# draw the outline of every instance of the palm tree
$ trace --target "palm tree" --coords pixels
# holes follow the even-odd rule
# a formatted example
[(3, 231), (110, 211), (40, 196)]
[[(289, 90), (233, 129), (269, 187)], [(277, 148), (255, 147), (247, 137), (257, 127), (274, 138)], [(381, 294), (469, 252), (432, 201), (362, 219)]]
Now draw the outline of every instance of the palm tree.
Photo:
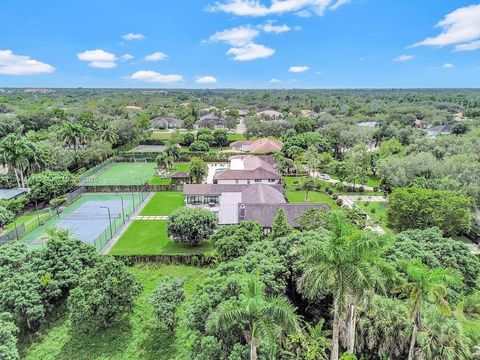
[(159, 169), (163, 169), (166, 173), (167, 171), (167, 170), (173, 166), (173, 162), (172, 158), (168, 155), (166, 151), (164, 151), (159, 153), (155, 160)]
[(117, 134), (109, 124), (108, 122), (104, 121), (101, 125), (99, 131), (99, 138), (104, 141), (106, 141), (112, 144), (116, 144), (118, 141), (118, 136)]
[(331, 230), (322, 232), (320, 241), (303, 249), (305, 256), (305, 270), (297, 285), (300, 291), (308, 297), (313, 299), (326, 290), (330, 291), (333, 295), (334, 300), (333, 309), (334, 314), (333, 325), (331, 360), (337, 360), (339, 353), (339, 344), (340, 318), (347, 313), (347, 351), (353, 353), (354, 351), (356, 319), (356, 302), (365, 295), (367, 291), (377, 288), (382, 288), (385, 277), (391, 274), (392, 270), (383, 260), (380, 256), (389, 242), (389, 238), (372, 232), (359, 230), (350, 223), (342, 211), (331, 212), (329, 220)]
[(411, 336), (408, 359), (412, 360), (414, 355), (414, 350), (417, 338), (417, 331), (422, 328), (422, 311), (425, 304), (428, 301), (432, 302), (440, 311), (444, 315), (449, 315), (451, 310), (446, 299), (448, 292), (448, 286), (457, 285), (461, 284), (461, 278), (455, 270), (448, 268), (430, 268), (419, 261), (415, 262), (409, 262), (403, 264), (404, 269), (410, 281), (410, 298), (412, 306), (411, 318), (413, 323), (413, 328)]
[(76, 124), (72, 122), (65, 122), (59, 133), (61, 138), (67, 146), (71, 147), (74, 151), (78, 150), (80, 146), (86, 144), (90, 138), (91, 133), (90, 129), (80, 124)]
[(176, 144), (170, 144), (169, 146), (168, 144), (165, 150), (165, 151), (169, 157), (171, 157), (173, 160), (174, 161), (178, 160), (180, 157), (180, 149), (178, 145)]
[(0, 143), (0, 154), (2, 154), (0, 161), (2, 164), (7, 166), (13, 170), (15, 175), (18, 187), (26, 187), (26, 173), (32, 162), (35, 157), (35, 149), (33, 143), (29, 141), (24, 137), (15, 133), (13, 133), (6, 136)]
[(246, 279), (242, 292), (238, 300), (232, 301), (225, 301), (219, 305), (216, 311), (211, 314), (207, 322), (207, 331), (227, 331), (236, 326), (243, 326), (243, 330), (244, 338), (250, 346), (250, 360), (257, 360), (257, 348), (263, 344), (272, 344), (279, 340), (283, 334), (297, 331), (298, 327), (298, 318), (292, 305), (285, 298), (280, 296), (274, 297), (266, 297), (263, 284), (255, 275), (249, 275)]

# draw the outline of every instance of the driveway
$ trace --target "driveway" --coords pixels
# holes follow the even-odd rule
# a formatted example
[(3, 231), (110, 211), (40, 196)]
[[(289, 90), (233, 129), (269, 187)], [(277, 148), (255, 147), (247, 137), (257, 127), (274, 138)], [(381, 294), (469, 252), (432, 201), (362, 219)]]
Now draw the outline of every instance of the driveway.
[[(366, 195), (358, 196), (344, 195), (340, 195), (338, 198), (342, 200), (344, 207), (351, 208), (356, 205), (354, 203), (357, 201), (361, 201), (382, 202), (387, 202), (387, 199), (383, 196), (364, 196)], [(366, 229), (371, 230), (380, 234), (384, 234), (385, 232), (381, 227), (370, 218), (367, 213), (367, 224)]]
[[(317, 172), (314, 171), (310, 173), (310, 176), (314, 178), (319, 178), (324, 181), (330, 183), (335, 184), (340, 182), (339, 180), (333, 179), (329, 179), (327, 180), (320, 177), (321, 174)], [(361, 184), (355, 184), (356, 187), (363, 186), (364, 189), (368, 191), (374, 191), (374, 187), (369, 186)], [(353, 187), (353, 185), (352, 183), (344, 182), (343, 184), (346, 186)]]

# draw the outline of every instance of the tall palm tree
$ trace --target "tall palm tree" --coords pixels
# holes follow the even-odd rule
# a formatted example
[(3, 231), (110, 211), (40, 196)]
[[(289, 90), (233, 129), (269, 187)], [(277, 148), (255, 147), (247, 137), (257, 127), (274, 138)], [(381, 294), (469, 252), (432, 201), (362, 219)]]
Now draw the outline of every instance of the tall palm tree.
[(69, 147), (73, 148), (74, 152), (78, 150), (80, 146), (85, 144), (89, 141), (91, 134), (91, 130), (82, 125), (71, 122), (65, 122), (59, 133), (61, 138)]
[(170, 144), (169, 146), (168, 144), (165, 150), (165, 151), (169, 157), (170, 157), (175, 161), (179, 159), (180, 157), (180, 149), (178, 145), (176, 144)]
[(173, 161), (172, 157), (169, 156), (166, 151), (163, 151), (159, 153), (155, 160), (157, 164), (158, 169), (160, 170), (164, 170), (165, 172), (166, 173), (168, 169), (172, 167), (173, 165)]
[(263, 283), (255, 276), (249, 275), (246, 280), (243, 290), (238, 300), (232, 301), (226, 301), (220, 304), (216, 311), (211, 314), (207, 322), (207, 327), (208, 331), (226, 331), (236, 326), (243, 326), (243, 331), (245, 339), (250, 346), (250, 360), (257, 360), (257, 348), (263, 344), (272, 344), (279, 340), (286, 333), (297, 331), (298, 327), (298, 317), (295, 313), (295, 310), (286, 298), (280, 296), (276, 297), (266, 297)]
[(356, 318), (356, 302), (365, 295), (368, 291), (383, 287), (384, 279), (394, 271), (386, 264), (380, 256), (389, 242), (389, 238), (372, 232), (359, 230), (350, 223), (342, 211), (331, 212), (329, 220), (330, 230), (322, 233), (320, 241), (303, 249), (305, 256), (305, 270), (297, 285), (300, 291), (308, 297), (313, 299), (326, 290), (331, 292), (334, 298), (333, 309), (334, 314), (332, 340), (331, 360), (337, 360), (339, 353), (340, 322), (343, 315), (347, 315), (347, 352), (354, 352)]
[(13, 170), (15, 175), (18, 187), (26, 187), (26, 174), (27, 170), (30, 166), (35, 153), (34, 144), (15, 132), (6, 136), (0, 143), (0, 162)]
[(461, 277), (455, 270), (448, 268), (430, 268), (419, 261), (416, 262), (409, 262), (403, 264), (404, 269), (410, 281), (410, 298), (412, 306), (411, 318), (413, 323), (408, 359), (411, 360), (414, 358), (414, 351), (416, 343), (418, 330), (422, 328), (422, 311), (427, 301), (433, 303), (443, 315), (449, 315), (451, 310), (447, 301), (446, 297), (448, 293), (448, 286), (461, 285)]

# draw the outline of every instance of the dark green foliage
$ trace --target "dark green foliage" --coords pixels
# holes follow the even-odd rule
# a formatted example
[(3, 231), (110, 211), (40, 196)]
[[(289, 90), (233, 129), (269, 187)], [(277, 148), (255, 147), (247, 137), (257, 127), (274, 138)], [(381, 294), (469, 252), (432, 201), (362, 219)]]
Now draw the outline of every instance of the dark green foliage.
[(14, 214), (9, 210), (5, 207), (0, 205), (0, 228), (2, 228), (6, 225), (13, 221), (14, 217)]
[(170, 215), (168, 221), (168, 232), (174, 241), (194, 246), (198, 245), (201, 242), (208, 239), (212, 234), (216, 228), (218, 222), (216, 213), (200, 208), (180, 208)]
[(100, 259), (94, 267), (86, 271), (84, 275), (80, 278), (78, 286), (69, 293), (68, 304), (72, 324), (87, 331), (91, 331), (99, 327), (105, 328), (128, 315), (133, 311), (135, 300), (141, 292), (142, 288), (141, 284), (127, 268), (124, 264), (116, 260), (112, 257), (107, 256)]
[(294, 154), (293, 149), (300, 148), (306, 150), (311, 146), (317, 150), (319, 154), (320, 153), (329, 152), (329, 146), (326, 140), (323, 136), (318, 133), (314, 132), (307, 132), (305, 133), (299, 134), (288, 139), (285, 143), (282, 150), (286, 156), (291, 158)]
[(0, 313), (0, 359), (5, 360), (16, 360), (20, 359), (18, 351), (16, 347), (17, 341), (16, 334), (17, 336), (18, 329), (13, 322), (9, 313)]
[(209, 145), (207, 142), (200, 140), (195, 140), (194, 142), (190, 144), (189, 149), (189, 151), (196, 152), (208, 152), (210, 149)]
[(56, 197), (63, 195), (73, 189), (76, 184), (76, 180), (74, 176), (67, 171), (57, 172), (49, 170), (44, 171), (44, 172), (32, 175), (28, 180), (28, 184), (31, 190), (29, 196), (31, 200), (44, 201), (48, 201)]
[(153, 309), (153, 311), (158, 321), (165, 324), (172, 331), (173, 331), (177, 323), (176, 313), (178, 308), (185, 299), (185, 292), (183, 288), (185, 281), (184, 279), (175, 279), (166, 277), (161, 279), (157, 287), (151, 295), (149, 301)]
[(213, 132), (214, 142), (214, 144), (219, 147), (223, 147), (228, 145), (228, 135), (226, 130), (222, 129), (218, 129)]
[(188, 146), (192, 144), (195, 140), (195, 139), (194, 135), (190, 132), (189, 132), (182, 134), (180, 141), (180, 145), (184, 146)]
[(272, 225), (270, 236), (273, 239), (288, 235), (293, 232), (293, 227), (289, 225), (286, 216), (284, 208), (280, 208), (275, 216), (273, 220)]
[(245, 254), (249, 245), (256, 241), (260, 241), (263, 237), (263, 231), (261, 227), (258, 223), (246, 221), (238, 225), (226, 226), (221, 227), (211, 236), (209, 240), (213, 245), (217, 253), (218, 259), (223, 262), (235, 259)]
[(431, 228), (424, 230), (410, 230), (398, 234), (394, 243), (388, 250), (385, 255), (386, 259), (393, 264), (398, 261), (405, 260), (419, 259), (425, 264), (433, 268), (440, 267), (448, 267), (457, 270), (462, 274), (465, 288), (469, 293), (476, 285), (476, 280), (480, 273), (480, 260), (476, 256), (472, 254), (467, 246), (459, 241), (444, 237), (438, 228)]
[(320, 228), (326, 228), (328, 223), (328, 213), (322, 209), (311, 208), (299, 216), (296, 220), (301, 230), (310, 230)]
[(425, 189), (418, 187), (396, 189), (389, 197), (388, 223), (390, 227), (398, 231), (410, 229), (424, 229), (435, 226), (439, 227), (446, 235), (460, 234), (469, 231), (472, 219), (472, 215), (470, 211), (471, 203), (471, 199), (457, 192), (444, 190), (437, 190)]
[(216, 145), (215, 144), (215, 139), (213, 135), (211, 134), (204, 134), (206, 133), (197, 135), (197, 141), (193, 142), (189, 149), (191, 151), (209, 151), (207, 150), (194, 150), (194, 147), (197, 146), (198, 148), (198, 144), (202, 142), (207, 144), (210, 146)]
[(200, 158), (196, 157), (192, 157), (189, 168), (189, 174), (195, 183), (201, 183), (208, 173), (208, 166), (204, 160)]

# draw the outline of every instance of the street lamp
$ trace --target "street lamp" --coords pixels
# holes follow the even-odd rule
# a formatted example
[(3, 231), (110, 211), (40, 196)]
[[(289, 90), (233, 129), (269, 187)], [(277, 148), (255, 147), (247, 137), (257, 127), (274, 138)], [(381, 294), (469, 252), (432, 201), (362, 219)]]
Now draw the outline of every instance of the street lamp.
[(123, 196), (117, 192), (115, 195), (120, 197), (121, 198), (122, 214), (123, 221), (125, 221), (125, 216), (124, 205)]
[(14, 222), (16, 237), (17, 241), (19, 240), (18, 229), (17, 225), (16, 218), (14, 218)]
[(144, 200), (143, 193), (143, 179), (140, 177), (135, 177), (140, 180), (139, 185), (140, 183), (140, 190), (142, 201)]
[(40, 227), (40, 219), (38, 207), (37, 199), (35, 199), (35, 205), (37, 217), (38, 224)]
[(113, 238), (112, 224), (111, 219), (111, 211), (109, 207), (105, 206), (100, 206), (100, 208), (102, 208), (107, 209), (108, 213), (110, 228), (111, 239), (112, 238)]

